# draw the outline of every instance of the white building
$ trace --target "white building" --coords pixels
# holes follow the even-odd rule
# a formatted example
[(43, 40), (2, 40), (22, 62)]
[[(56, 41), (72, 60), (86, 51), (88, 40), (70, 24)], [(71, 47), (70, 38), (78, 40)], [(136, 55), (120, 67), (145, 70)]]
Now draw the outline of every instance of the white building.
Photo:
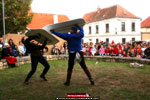
[(84, 17), (83, 17), (86, 22), (86, 25), (84, 26), (85, 36), (83, 40), (84, 43), (91, 42), (95, 43), (99, 43), (100, 39), (102, 41), (111, 43), (112, 39), (116, 43), (120, 42), (121, 43), (133, 41), (137, 41), (141, 40), (140, 23), (141, 23), (140, 18), (137, 17), (131, 13), (120, 6), (118, 5), (116, 5), (114, 6), (102, 9), (98, 8), (97, 11), (96, 11), (89, 13), (85, 14)]

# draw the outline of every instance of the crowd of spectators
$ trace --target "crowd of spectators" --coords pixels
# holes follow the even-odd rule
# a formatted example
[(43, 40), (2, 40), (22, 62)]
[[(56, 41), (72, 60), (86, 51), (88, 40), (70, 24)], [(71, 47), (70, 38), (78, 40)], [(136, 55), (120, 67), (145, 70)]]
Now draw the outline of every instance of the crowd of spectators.
[(68, 53), (67, 42), (63, 42), (65, 43), (63, 45), (59, 47), (55, 45), (54, 44), (52, 50), (51, 54), (54, 55), (67, 55)]
[(18, 46), (14, 43), (12, 39), (9, 39), (7, 43), (7, 40), (4, 44), (1, 37), (0, 39), (0, 59), (6, 59), (9, 65), (11, 66), (15, 66), (15, 64), (17, 60), (16, 56), (17, 57), (19, 57), (28, 55), (26, 51), (26, 49), (24, 45), (23, 45), (21, 41), (19, 41), (19, 45)]
[[(91, 56), (111, 56), (128, 57), (132, 57), (143, 58), (150, 59), (150, 42), (141, 42), (143, 41), (134, 42), (122, 43), (116, 43), (113, 41), (110, 43), (105, 42), (101, 41), (98, 43), (94, 44), (91, 42), (87, 43), (83, 43), (82, 46), (82, 50), (84, 54), (84, 55)], [(57, 49), (58, 49), (60, 53), (58, 54), (66, 54), (67, 48), (66, 49), (67, 45), (63, 46), (60, 48), (57, 47)]]
[[(143, 58), (150, 59), (150, 42), (143, 42), (141, 41), (137, 42), (121, 43), (116, 43), (113, 41), (110, 43), (105, 42), (101, 41), (98, 43), (94, 44), (91, 42), (87, 43), (83, 43), (82, 46), (82, 50), (84, 55), (89, 56), (111, 56), (128, 57), (132, 57)], [(26, 56), (29, 55), (27, 51), (26, 53), (26, 49), (25, 47), (21, 41), (19, 41), (19, 45), (16, 45), (11, 38), (7, 41), (9, 42), (4, 44), (2, 40), (2, 38), (0, 38), (0, 59), (7, 59), (7, 62), (10, 64), (15, 64), (13, 63), (17, 61), (16, 57)], [(51, 54), (54, 55), (66, 55), (68, 54), (67, 43), (66, 41), (62, 46), (58, 47), (59, 46), (54, 45), (51, 51), (52, 51)]]

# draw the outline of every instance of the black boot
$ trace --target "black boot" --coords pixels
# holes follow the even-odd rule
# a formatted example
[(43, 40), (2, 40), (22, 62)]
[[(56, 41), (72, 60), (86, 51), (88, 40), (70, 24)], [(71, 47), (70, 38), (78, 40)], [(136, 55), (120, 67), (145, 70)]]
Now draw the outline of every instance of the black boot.
[(64, 85), (69, 86), (70, 84), (71, 74), (72, 76), (72, 71), (69, 71), (68, 69), (67, 74), (67, 79), (65, 83), (64, 84)]
[(40, 79), (41, 77), (44, 81), (48, 81), (45, 76), (41, 75), (40, 74)]
[(92, 78), (91, 74), (87, 68), (85, 68), (84, 71), (88, 77), (91, 83), (91, 85), (95, 85), (94, 80)]
[(27, 77), (24, 82), (25, 85), (28, 85), (29, 83), (29, 79)]

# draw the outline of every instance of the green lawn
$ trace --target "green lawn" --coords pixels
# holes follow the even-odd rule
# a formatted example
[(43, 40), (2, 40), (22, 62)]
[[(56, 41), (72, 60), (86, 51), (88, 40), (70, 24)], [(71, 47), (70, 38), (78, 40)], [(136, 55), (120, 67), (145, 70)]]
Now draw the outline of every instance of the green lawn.
[(92, 97), (99, 97), (103, 100), (150, 100), (150, 66), (145, 64), (145, 68), (139, 69), (129, 67), (129, 63), (117, 63), (103, 62), (99, 62), (96, 65), (96, 61), (86, 61), (86, 63), (91, 72), (96, 84), (95, 86), (91, 86), (88, 79), (78, 64), (74, 65), (74, 70), (71, 82), (71, 85), (68, 87), (63, 85), (64, 81), (66, 80), (67, 60), (57, 60), (55, 61), (51, 61), (49, 62), (51, 66), (51, 67), (47, 75), (48, 82), (43, 82), (39, 77), (40, 74), (43, 69), (43, 65), (39, 64), (36, 72), (32, 77), (30, 81), (31, 83), (28, 85), (24, 85), (23, 82), (27, 74), (30, 70), (30, 64), (21, 65), (21, 66), (15, 68), (11, 68), (3, 70), (0, 71), (0, 100), (55, 100), (56, 97), (66, 97), (68, 92), (69, 93), (86, 93), (91, 94)]

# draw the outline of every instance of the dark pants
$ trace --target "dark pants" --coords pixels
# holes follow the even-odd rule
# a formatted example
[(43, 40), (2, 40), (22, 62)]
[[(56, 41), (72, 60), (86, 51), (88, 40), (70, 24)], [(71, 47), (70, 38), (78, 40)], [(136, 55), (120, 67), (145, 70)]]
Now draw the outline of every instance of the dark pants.
[(45, 67), (41, 75), (41, 76), (45, 76), (45, 75), (48, 71), (50, 67), (50, 66), (47, 61), (43, 56), (31, 56), (31, 71), (29, 72), (25, 81), (28, 81), (35, 72), (37, 68), (38, 62), (39, 62)]
[[(76, 55), (76, 53), (69, 53), (69, 58), (68, 65), (67, 78), (66, 83), (70, 83), (71, 75), (72, 75), (72, 71), (74, 66), (74, 62)], [(94, 81), (93, 80), (91, 76), (91, 74), (88, 69), (85, 63), (83, 55), (83, 52), (79, 52), (79, 53), (81, 57), (81, 62), (79, 63), (82, 68), (88, 77), (90, 81)]]
[[(71, 71), (73, 70), (75, 57), (76, 55), (76, 53), (69, 53), (69, 57), (68, 66), (68, 70)], [(83, 53), (84, 52), (79, 52), (80, 55), (82, 60), (81, 61), (80, 63), (79, 63), (82, 68), (85, 69), (87, 68), (84, 60)]]

